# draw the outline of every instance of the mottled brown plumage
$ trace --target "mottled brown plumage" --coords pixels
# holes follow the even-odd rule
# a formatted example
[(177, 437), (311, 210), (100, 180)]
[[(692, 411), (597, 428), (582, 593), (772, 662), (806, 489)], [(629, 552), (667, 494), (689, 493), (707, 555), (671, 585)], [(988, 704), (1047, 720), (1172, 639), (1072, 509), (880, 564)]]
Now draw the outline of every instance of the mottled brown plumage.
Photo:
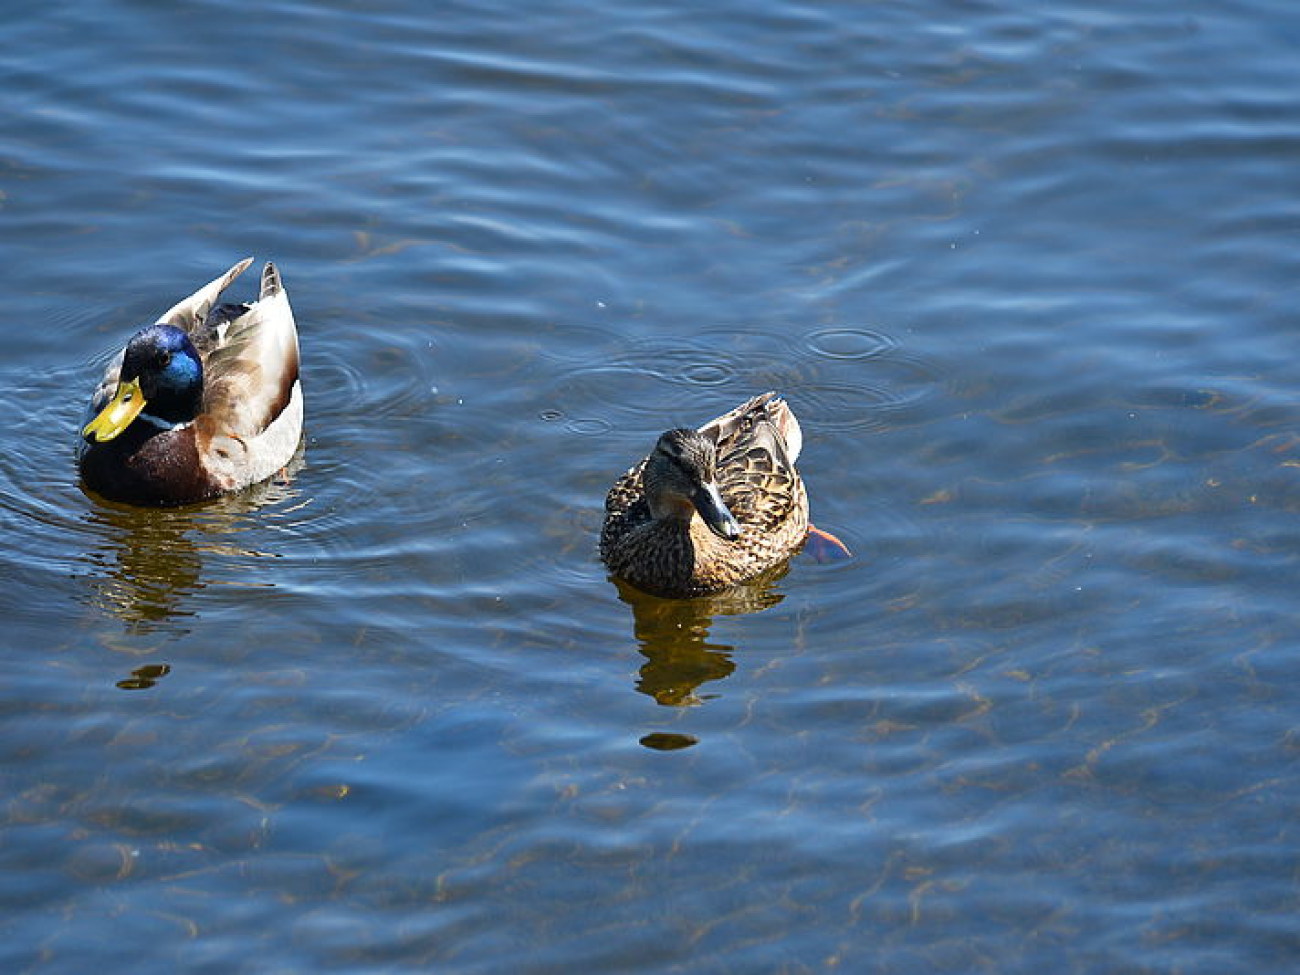
[[(746, 582), (778, 565), (799, 549), (808, 533), (808, 505), (805, 488), (794, 466), (803, 443), (800, 428), (790, 408), (773, 392), (756, 397), (695, 431), (675, 430), (664, 433), (654, 451), (617, 481), (606, 498), (606, 516), (600, 539), (600, 555), (613, 574), (646, 592), (667, 597), (689, 597), (715, 593)], [(709, 486), (714, 486), (726, 511), (712, 509)], [(728, 510), (735, 522), (722, 517)]]
[[(91, 403), (78, 457), (83, 482), (91, 490), (110, 499), (141, 505), (172, 505), (205, 499), (265, 480), (289, 463), (301, 439), (303, 409), (296, 324), (275, 265), (267, 264), (262, 273), (258, 301), (242, 304), (218, 304), (222, 293), (252, 262), (248, 258), (168, 310), (155, 325), (141, 330), (109, 366)], [(145, 401), (131, 410), (130, 382), (150, 383), (149, 369), (159, 369), (152, 382), (168, 396), (178, 392), (161, 373), (168, 363), (187, 357), (200, 363), (191, 382), (198, 403), (178, 415), (165, 416), (154, 408), (156, 401), (137, 384), (134, 395)], [(113, 420), (115, 409), (123, 422)]]

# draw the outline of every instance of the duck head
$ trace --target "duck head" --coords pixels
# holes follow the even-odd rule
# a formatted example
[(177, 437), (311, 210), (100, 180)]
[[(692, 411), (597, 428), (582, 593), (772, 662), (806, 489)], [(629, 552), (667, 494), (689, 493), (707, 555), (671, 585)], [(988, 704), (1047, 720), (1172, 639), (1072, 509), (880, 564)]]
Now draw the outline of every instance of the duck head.
[(713, 439), (696, 430), (682, 428), (666, 431), (659, 439), (647, 462), (643, 475), (647, 499), (653, 515), (659, 519), (679, 519), (688, 521), (692, 512), (696, 512), (713, 533), (724, 540), (734, 540), (741, 535), (741, 526), (723, 501), (717, 484), (716, 465), (716, 446)]
[(199, 354), (186, 333), (175, 326), (159, 323), (140, 330), (130, 341), (125, 350), (117, 388), (111, 400), (82, 430), (85, 439), (92, 442), (109, 441), (122, 433), (138, 418), (162, 429), (169, 429), (194, 419), (201, 409), (203, 392), (203, 369)]

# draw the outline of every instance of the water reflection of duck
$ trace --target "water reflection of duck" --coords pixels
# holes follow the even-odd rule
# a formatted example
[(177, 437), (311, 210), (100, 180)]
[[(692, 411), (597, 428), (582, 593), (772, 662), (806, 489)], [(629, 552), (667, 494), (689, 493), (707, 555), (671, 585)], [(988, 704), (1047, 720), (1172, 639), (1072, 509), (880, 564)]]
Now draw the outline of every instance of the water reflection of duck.
[(262, 274), (258, 301), (242, 304), (217, 304), (223, 291), (252, 261), (248, 258), (170, 309), (156, 323), (140, 330), (110, 365), (90, 404), (93, 417), (84, 427), (78, 462), (86, 487), (112, 500), (141, 505), (172, 505), (206, 499), (266, 480), (290, 462), (301, 440), (303, 408), (296, 327), (285, 289), (273, 264), (267, 264)]
[(795, 465), (803, 444), (800, 426), (786, 402), (771, 392), (755, 397), (697, 429), (673, 429), (662, 434), (651, 454), (619, 479), (608, 494), (600, 545), (601, 556), (613, 574), (646, 592), (667, 597), (692, 597), (720, 592), (754, 578), (784, 562), (801, 547), (810, 532), (807, 494)]
[(194, 515), (188, 512), (169, 513), (161, 517), (133, 510), (104, 505), (93, 512), (93, 522), (105, 542), (87, 554), (87, 558), (98, 566), (91, 576), (95, 603), (137, 631), (146, 630), (179, 616), (192, 615), (183, 608), (186, 597), (202, 587), (202, 559), (193, 539)]
[(634, 618), (634, 635), (647, 662), (640, 669), (637, 689), (665, 706), (687, 706), (702, 703), (702, 698), (695, 692), (700, 685), (728, 677), (735, 669), (734, 646), (709, 642), (709, 633), (715, 617), (753, 613), (775, 606), (785, 597), (772, 586), (785, 572), (785, 566), (781, 566), (756, 583), (732, 589), (723, 594), (691, 600), (669, 599), (648, 595), (625, 583), (615, 580), (620, 598), (632, 607)]
[(86, 559), (93, 567), (89, 575), (92, 603), (120, 619), (134, 633), (173, 626), (194, 615), (193, 596), (207, 586), (210, 569), (204, 563), (212, 555), (220, 556), (225, 563), (248, 566), (250, 579), (264, 562), (267, 555), (233, 543), (255, 522), (251, 516), (273, 505), (282, 508), (296, 497), (291, 478), (303, 462), (301, 450), (290, 460), (285, 477), (272, 478), (247, 491), (210, 502), (202, 507), (163, 511), (148, 511), (124, 505), (102, 503), (91, 510), (88, 522), (100, 541), (87, 552)]

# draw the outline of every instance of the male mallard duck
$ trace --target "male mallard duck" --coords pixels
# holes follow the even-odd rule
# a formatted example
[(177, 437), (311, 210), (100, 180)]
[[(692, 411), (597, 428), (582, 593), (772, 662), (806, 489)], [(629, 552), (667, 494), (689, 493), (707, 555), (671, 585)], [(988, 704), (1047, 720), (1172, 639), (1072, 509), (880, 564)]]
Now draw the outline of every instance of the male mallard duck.
[(154, 324), (139, 330), (109, 367), (89, 406), (93, 417), (83, 428), (78, 460), (85, 486), (112, 500), (145, 505), (172, 505), (202, 500), (265, 480), (289, 463), (301, 438), (303, 412), (297, 333), (288, 298), (274, 264), (267, 263), (262, 273), (259, 300), (244, 304), (217, 304), (224, 289), (253, 262), (248, 258), (173, 307)]
[(744, 582), (779, 564), (799, 549), (809, 532), (808, 503), (804, 485), (794, 466), (803, 444), (800, 426), (786, 402), (771, 392), (757, 396), (698, 429), (672, 429), (661, 435), (652, 453), (618, 480), (608, 494), (599, 552), (612, 573), (646, 592), (667, 597), (690, 597), (718, 592)]

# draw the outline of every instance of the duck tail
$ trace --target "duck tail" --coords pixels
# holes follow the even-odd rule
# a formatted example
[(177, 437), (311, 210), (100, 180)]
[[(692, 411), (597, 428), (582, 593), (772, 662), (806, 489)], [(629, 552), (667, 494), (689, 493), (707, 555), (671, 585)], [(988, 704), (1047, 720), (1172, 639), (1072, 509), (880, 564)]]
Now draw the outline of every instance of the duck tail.
[(762, 399), (767, 415), (784, 442), (790, 462), (794, 463), (802, 452), (803, 438), (800, 424), (786, 401), (774, 392), (768, 392)]
[(259, 300), (274, 297), (283, 291), (283, 285), (278, 270), (273, 263), (269, 262), (264, 266), (262, 273)]

